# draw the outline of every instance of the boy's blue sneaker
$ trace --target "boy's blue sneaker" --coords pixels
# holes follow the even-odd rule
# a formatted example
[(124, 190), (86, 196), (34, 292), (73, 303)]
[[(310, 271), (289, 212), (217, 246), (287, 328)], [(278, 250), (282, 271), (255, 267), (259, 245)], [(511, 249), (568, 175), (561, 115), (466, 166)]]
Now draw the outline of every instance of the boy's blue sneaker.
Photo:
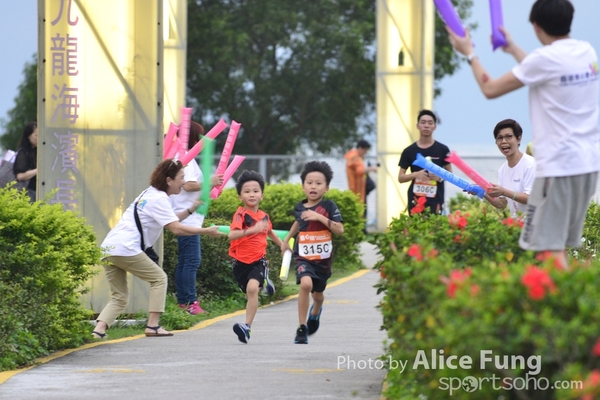
[(250, 338), (251, 330), (249, 325), (236, 323), (233, 327), (233, 330), (237, 335), (240, 342), (247, 343)]
[(320, 321), (320, 317), (323, 308), (322, 305), (317, 316), (312, 315), (313, 306), (312, 304), (309, 311), (308, 322), (307, 320), (308, 335), (311, 335), (315, 333), (318, 329), (320, 324), (319, 319)]
[(264, 273), (263, 292), (264, 293), (270, 296), (272, 296), (273, 295), (275, 291), (275, 287), (269, 277), (269, 268), (265, 267)]
[(296, 336), (294, 342), (296, 344), (308, 344), (308, 329), (306, 325), (300, 325), (298, 329), (297, 328)]

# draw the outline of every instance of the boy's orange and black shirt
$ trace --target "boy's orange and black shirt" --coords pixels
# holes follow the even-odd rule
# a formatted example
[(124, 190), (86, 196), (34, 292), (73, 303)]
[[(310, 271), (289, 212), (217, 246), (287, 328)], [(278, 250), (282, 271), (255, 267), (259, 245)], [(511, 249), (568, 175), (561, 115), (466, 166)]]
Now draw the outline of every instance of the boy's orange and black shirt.
[(268, 215), (264, 211), (259, 210), (255, 213), (241, 206), (240, 205), (233, 216), (232, 221), (230, 226), (230, 230), (241, 230), (249, 228), (253, 226), (259, 221), (264, 220), (268, 222), (268, 229), (264, 231), (237, 239), (230, 242), (230, 246), (229, 255), (239, 261), (246, 264), (250, 264), (260, 259), (266, 255), (267, 241), (267, 234), (273, 228)]

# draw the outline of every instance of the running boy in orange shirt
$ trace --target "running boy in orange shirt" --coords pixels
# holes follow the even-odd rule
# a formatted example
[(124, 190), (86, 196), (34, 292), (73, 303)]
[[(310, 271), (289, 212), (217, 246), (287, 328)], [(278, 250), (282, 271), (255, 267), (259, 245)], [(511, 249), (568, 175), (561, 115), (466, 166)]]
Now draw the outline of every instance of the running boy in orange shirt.
[[(325, 290), (328, 280), (331, 275), (332, 255), (332, 232), (340, 236), (344, 231), (342, 217), (336, 204), (331, 200), (324, 200), (323, 196), (328, 191), (333, 175), (331, 168), (326, 162), (313, 161), (306, 163), (301, 174), (302, 186), (306, 198), (296, 205), (294, 211), (295, 221), (281, 246), (282, 254), (289, 248), (288, 240), (298, 233), (293, 252), (296, 271), (296, 282), (301, 285), (298, 297), (298, 308), (299, 326), (296, 332), (294, 343), (299, 344), (308, 344), (308, 336), (316, 332), (319, 327)], [(312, 293), (313, 303), (309, 311), (310, 293)]]
[(236, 211), (233, 217), (229, 232), (230, 246), (229, 255), (233, 258), (232, 265), (233, 274), (240, 288), (246, 295), (247, 299), (245, 324), (236, 323), (232, 328), (241, 342), (247, 343), (250, 338), (252, 323), (257, 311), (259, 290), (264, 287), (270, 295), (274, 293), (274, 287), (268, 277), (268, 263), (266, 259), (267, 236), (271, 238), (278, 247), (282, 247), (282, 241), (274, 232), (268, 215), (258, 208), (263, 196), (265, 183), (263, 177), (257, 172), (244, 170), (237, 181), (236, 188), (239, 199), (244, 203)]

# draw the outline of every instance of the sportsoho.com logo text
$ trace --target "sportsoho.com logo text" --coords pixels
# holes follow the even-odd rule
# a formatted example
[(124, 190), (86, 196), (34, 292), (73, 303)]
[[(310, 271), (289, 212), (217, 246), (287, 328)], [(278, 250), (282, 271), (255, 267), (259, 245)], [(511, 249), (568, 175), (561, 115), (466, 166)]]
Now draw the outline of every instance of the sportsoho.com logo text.
[(530, 376), (528, 373), (525, 377), (499, 377), (494, 374), (490, 377), (478, 377), (468, 376), (463, 378), (453, 377), (448, 377), (440, 378), (438, 389), (448, 392), (451, 397), (456, 391), (464, 391), (468, 393), (475, 392), (484, 388), (487, 384), (494, 390), (504, 390), (508, 391), (513, 390), (521, 391), (534, 390), (539, 391), (568, 389), (566, 390), (579, 389), (583, 389), (583, 381), (556, 381), (552, 383), (545, 377)]

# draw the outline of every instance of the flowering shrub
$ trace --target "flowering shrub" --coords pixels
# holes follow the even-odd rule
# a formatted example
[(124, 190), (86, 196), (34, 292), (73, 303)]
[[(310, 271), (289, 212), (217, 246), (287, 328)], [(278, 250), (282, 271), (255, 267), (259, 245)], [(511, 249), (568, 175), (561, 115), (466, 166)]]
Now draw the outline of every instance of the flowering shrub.
[(416, 199), (416, 204), (411, 211), (411, 215), (418, 214), (424, 212), (427, 199), (425, 196), (418, 196), (417, 201)]
[[(484, 259), (495, 259), (499, 257), (500, 261), (510, 259), (516, 261), (526, 252), (518, 247), (517, 243), (521, 229), (518, 223), (504, 224), (498, 219), (497, 215), (479, 212), (472, 215), (458, 210), (448, 216), (444, 216), (427, 213), (393, 219), (387, 232), (383, 234), (377, 234), (372, 240), (384, 257), (392, 256), (393, 252), (391, 245), (398, 249), (406, 249), (417, 254), (417, 249), (411, 246), (426, 244), (440, 253), (445, 253), (450, 255), (455, 268), (460, 268), (479, 263)], [(533, 258), (533, 253), (529, 252), (528, 258)]]
[[(497, 213), (488, 213), (472, 208), (467, 212), (458, 207), (458, 211), (446, 216), (424, 214), (401, 217), (393, 221), (388, 232), (374, 236), (373, 243), (378, 246), (383, 258), (378, 265), (382, 279), (377, 286), (385, 295), (380, 305), (383, 318), (383, 327), (388, 333), (387, 353), (382, 359), (389, 362), (386, 395), (390, 399), (446, 399), (593, 399), (600, 394), (600, 306), (600, 273), (600, 263), (589, 257), (571, 263), (570, 270), (562, 270), (548, 254), (535, 255), (517, 247), (522, 222)], [(456, 365), (462, 357), (473, 362), (462, 366)], [(587, 239), (592, 245), (599, 239), (590, 235)], [(448, 381), (456, 385), (451, 393)], [(455, 360), (450, 365), (445, 360)]]

